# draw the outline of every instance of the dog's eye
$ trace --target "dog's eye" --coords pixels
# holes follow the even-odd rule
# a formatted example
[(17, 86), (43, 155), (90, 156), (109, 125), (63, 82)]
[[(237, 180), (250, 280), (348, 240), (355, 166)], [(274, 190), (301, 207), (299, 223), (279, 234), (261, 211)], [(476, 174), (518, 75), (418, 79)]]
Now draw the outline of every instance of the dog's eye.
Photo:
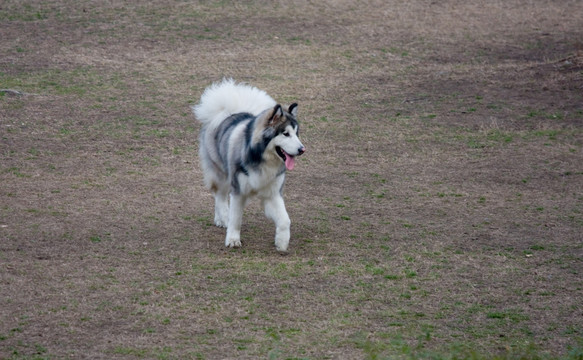
[(289, 137), (290, 135), (290, 133), (286, 131), (286, 132), (283, 133), (284, 136)]

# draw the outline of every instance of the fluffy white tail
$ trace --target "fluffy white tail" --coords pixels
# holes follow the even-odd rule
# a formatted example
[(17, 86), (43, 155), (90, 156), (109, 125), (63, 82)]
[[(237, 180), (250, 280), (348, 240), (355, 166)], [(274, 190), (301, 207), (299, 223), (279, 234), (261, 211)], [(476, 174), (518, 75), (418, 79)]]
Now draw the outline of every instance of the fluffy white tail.
[(195, 116), (204, 126), (214, 127), (219, 125), (224, 119), (233, 114), (247, 112), (256, 115), (267, 109), (276, 105), (276, 103), (266, 92), (251, 86), (237, 83), (232, 79), (225, 79), (221, 82), (212, 84), (204, 92), (201, 97), (200, 103), (192, 107)]

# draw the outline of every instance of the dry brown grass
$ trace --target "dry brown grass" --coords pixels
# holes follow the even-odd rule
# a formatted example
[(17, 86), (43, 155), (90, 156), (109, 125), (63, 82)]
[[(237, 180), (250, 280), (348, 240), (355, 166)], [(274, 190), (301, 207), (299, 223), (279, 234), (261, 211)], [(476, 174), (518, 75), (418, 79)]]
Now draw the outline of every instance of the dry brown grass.
[[(578, 1), (494, 1), (479, 5), (465, 2), (381, 1), (198, 3), (178, 1), (127, 2), (9, 1), (0, 4), (0, 88), (21, 91), (0, 93), (0, 358), (273, 358), (460, 358), (581, 356), (582, 243), (583, 81), (580, 51), (582, 2)], [(293, 225), (289, 257), (281, 257), (274, 251), (272, 229), (254, 203), (245, 212), (242, 250), (223, 249), (224, 230), (212, 226), (212, 199), (204, 189), (196, 155), (198, 126), (188, 110), (207, 85), (227, 75), (262, 88), (283, 103), (299, 102), (303, 140), (309, 151), (287, 178), (286, 199)]]

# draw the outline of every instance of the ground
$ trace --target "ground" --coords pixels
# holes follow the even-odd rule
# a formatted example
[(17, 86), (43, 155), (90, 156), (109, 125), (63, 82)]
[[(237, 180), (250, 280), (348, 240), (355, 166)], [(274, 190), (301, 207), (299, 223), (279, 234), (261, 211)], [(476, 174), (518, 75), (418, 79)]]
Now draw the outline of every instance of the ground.
[[(492, 1), (480, 4), (457, 1), (334, 1), (238, 2), (9, 0), (0, 5), (0, 359), (117, 358), (288, 359), (473, 358), (581, 358), (583, 354), (583, 25), (583, 1)], [(293, 224), (289, 255), (280, 256), (273, 245), (274, 228), (254, 202), (245, 211), (241, 249), (224, 249), (225, 230), (213, 226), (213, 199), (203, 185), (197, 155), (199, 125), (189, 111), (207, 85), (228, 76), (262, 88), (283, 105), (298, 101), (302, 140), (308, 149), (286, 179), (285, 200)]]

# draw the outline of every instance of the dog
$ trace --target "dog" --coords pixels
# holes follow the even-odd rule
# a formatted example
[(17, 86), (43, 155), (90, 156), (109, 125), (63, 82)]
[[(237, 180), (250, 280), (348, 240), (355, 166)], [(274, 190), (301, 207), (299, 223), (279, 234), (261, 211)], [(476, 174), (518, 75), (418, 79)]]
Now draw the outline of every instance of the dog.
[(299, 139), (298, 104), (294, 103), (286, 108), (279, 104), (264, 91), (248, 85), (236, 82), (232, 79), (225, 79), (221, 82), (215, 83), (205, 89), (198, 104), (192, 107), (196, 119), (202, 123), (199, 141), (199, 157), (206, 187), (213, 193), (215, 202), (215, 225), (227, 228), (225, 242), (225, 247), (236, 248), (241, 246), (240, 234), (243, 210), (248, 199), (254, 195), (260, 199), (266, 216), (274, 222), (276, 228), (275, 245), (277, 251), (284, 253), (288, 250), (290, 235), (290, 221), (282, 196), (286, 170), (293, 170), (296, 163), (296, 157), (301, 155), (307, 150)]

